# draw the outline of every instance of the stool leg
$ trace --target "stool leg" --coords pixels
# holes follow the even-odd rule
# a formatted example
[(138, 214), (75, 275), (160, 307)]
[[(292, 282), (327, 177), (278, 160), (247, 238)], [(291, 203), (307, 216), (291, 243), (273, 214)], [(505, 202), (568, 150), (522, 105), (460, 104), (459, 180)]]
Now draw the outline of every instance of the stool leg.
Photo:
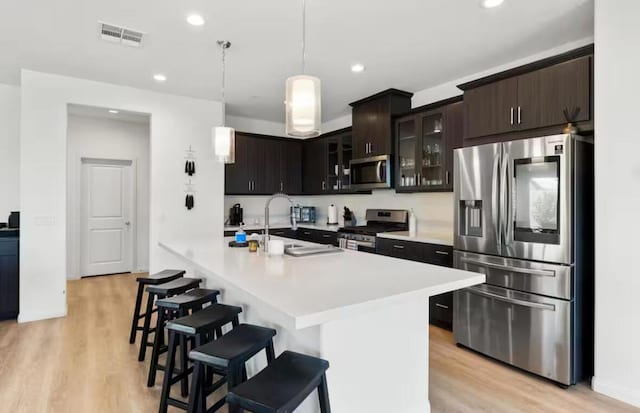
[(330, 413), (331, 411), (330, 407), (328, 391), (326, 378), (326, 374), (323, 374), (320, 383), (318, 387), (318, 393), (321, 413)]
[(142, 333), (142, 337), (138, 359), (140, 361), (144, 361), (146, 353), (149, 331), (151, 320), (151, 313), (153, 309), (154, 299), (154, 294), (148, 294), (147, 304)]
[(175, 332), (169, 331), (169, 337), (168, 348), (166, 365), (164, 373), (163, 381), (163, 385), (161, 393), (161, 398), (160, 402), (159, 413), (166, 413), (168, 406), (168, 399), (170, 395), (171, 381), (173, 374), (175, 366), (175, 355), (177, 344), (175, 336)]
[(267, 360), (268, 364), (272, 364), (271, 363), (275, 358), (275, 354), (274, 349), (273, 340), (270, 340), (266, 348), (266, 352)]
[(139, 282), (138, 285), (138, 289), (137, 293), (136, 300), (131, 329), (129, 342), (132, 344), (135, 342), (135, 338), (136, 336), (139, 318), (141, 305), (143, 296), (144, 288), (143, 284)]
[(202, 407), (202, 411), (206, 411), (206, 406), (203, 406), (203, 397), (206, 401), (206, 395), (204, 395), (204, 390), (202, 387), (202, 363), (196, 361), (195, 363), (193, 376), (191, 390), (189, 397), (188, 409), (188, 413), (199, 413)]
[[(234, 387), (241, 383), (241, 378), (244, 367), (244, 362), (240, 365), (229, 366), (227, 374), (227, 391), (229, 391)], [(228, 413), (240, 413), (240, 409), (238, 405), (232, 404), (228, 404)]]
[(149, 370), (147, 387), (153, 387), (155, 384), (158, 362), (159, 358), (160, 348), (162, 344), (161, 339), (164, 335), (164, 324), (165, 312), (163, 308), (158, 308), (157, 317), (156, 330), (154, 336), (152, 351), (152, 355)]
[[(187, 371), (188, 367), (188, 360), (187, 337), (182, 333), (179, 340), (180, 344), (180, 368), (183, 373)], [(183, 397), (188, 396), (188, 377), (185, 373), (181, 381), (181, 393)]]

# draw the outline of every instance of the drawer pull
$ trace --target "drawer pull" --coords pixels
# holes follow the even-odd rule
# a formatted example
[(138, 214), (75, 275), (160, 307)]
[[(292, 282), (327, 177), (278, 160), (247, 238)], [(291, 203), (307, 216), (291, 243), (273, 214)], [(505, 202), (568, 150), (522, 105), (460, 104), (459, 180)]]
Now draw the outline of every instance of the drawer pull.
[(311, 235), (311, 232), (305, 231), (302, 233), (305, 235)]
[(322, 237), (325, 238), (329, 238), (332, 236), (328, 234), (322, 234)]
[(444, 305), (439, 303), (434, 304), (437, 305), (435, 306), (441, 308), (445, 309), (449, 309), (449, 306)]
[(438, 250), (434, 252), (437, 254), (442, 255), (447, 255), (448, 257), (449, 253), (450, 252), (445, 251), (442, 251)]
[(393, 247), (397, 249), (404, 249), (405, 247), (401, 245), (395, 245), (394, 243)]

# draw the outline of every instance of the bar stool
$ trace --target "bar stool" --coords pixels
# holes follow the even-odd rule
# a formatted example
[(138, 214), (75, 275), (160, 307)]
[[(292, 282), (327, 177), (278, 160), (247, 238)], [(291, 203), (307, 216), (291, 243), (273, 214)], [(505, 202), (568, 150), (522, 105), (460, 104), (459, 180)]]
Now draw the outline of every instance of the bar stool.
[[(268, 328), (246, 324), (241, 324), (216, 340), (192, 350), (189, 354), (189, 358), (195, 362), (191, 390), (189, 396), (188, 413), (205, 412), (214, 412), (225, 404), (225, 398), (220, 399), (210, 408), (206, 409), (206, 398), (226, 382), (229, 389), (246, 380), (245, 363), (260, 351), (265, 350), (268, 364), (272, 362), (274, 358), (273, 338), (276, 334), (275, 330)], [(205, 378), (205, 371), (207, 367), (212, 369), (214, 373), (226, 377), (209, 387)]]
[[(164, 339), (164, 333), (165, 321), (180, 317), (188, 316), (190, 311), (195, 312), (202, 309), (204, 305), (216, 303), (220, 290), (196, 288), (183, 294), (157, 300), (156, 305), (158, 311), (153, 346), (151, 362), (149, 368), (148, 380), (147, 387), (154, 387), (157, 369), (164, 370), (164, 366), (160, 365), (158, 361), (160, 354), (166, 352), (167, 348), (161, 345)], [(186, 342), (184, 347), (184, 358), (186, 362)]]
[(138, 277), (136, 280), (138, 284), (138, 288), (130, 335), (130, 344), (134, 343), (138, 331), (142, 331), (143, 327), (138, 326), (138, 321), (146, 315), (140, 313), (143, 295), (145, 286), (150, 285), (156, 285), (168, 282), (184, 276), (185, 272), (184, 270), (178, 270), (166, 269), (160, 272), (144, 277)]
[[(169, 282), (157, 285), (151, 285), (146, 288), (148, 296), (142, 331), (142, 338), (139, 352), (138, 361), (144, 361), (146, 353), (146, 348), (153, 346), (153, 343), (148, 341), (149, 332), (157, 333), (155, 328), (150, 329), (151, 315), (153, 311), (153, 305), (156, 298), (160, 299), (177, 295), (198, 287), (201, 281), (199, 278), (179, 278)], [(165, 338), (160, 337), (162, 344)]]
[[(170, 397), (171, 386), (179, 381), (181, 382), (182, 397), (188, 395), (188, 375), (192, 372), (193, 368), (188, 367), (186, 344), (187, 338), (194, 338), (196, 348), (213, 339), (215, 333), (218, 338), (222, 336), (221, 328), (231, 322), (234, 328), (239, 325), (238, 316), (242, 311), (240, 307), (218, 304), (212, 305), (192, 315), (176, 319), (168, 322), (167, 327), (169, 334), (168, 352), (162, 387), (159, 413), (166, 413), (169, 405), (187, 410), (189, 405), (184, 402)], [(175, 358), (178, 344), (181, 348), (181, 365), (179, 371), (175, 368), (176, 362)]]
[(317, 388), (321, 413), (330, 413), (330, 408), (326, 377), (326, 371), (329, 367), (329, 361), (290, 351), (285, 351), (267, 367), (249, 380), (229, 390), (226, 399), (229, 405), (229, 412), (234, 413), (242, 409), (256, 413), (284, 413), (293, 411)]

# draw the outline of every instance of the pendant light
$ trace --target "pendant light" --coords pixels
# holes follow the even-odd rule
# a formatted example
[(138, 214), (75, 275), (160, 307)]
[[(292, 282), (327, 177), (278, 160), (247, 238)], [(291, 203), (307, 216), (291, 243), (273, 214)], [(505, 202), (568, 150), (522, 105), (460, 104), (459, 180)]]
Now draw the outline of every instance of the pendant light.
[(222, 51), (222, 78), (221, 82), (222, 108), (222, 126), (218, 126), (213, 128), (212, 138), (215, 154), (219, 161), (224, 163), (231, 164), (235, 162), (235, 129), (225, 126), (226, 112), (225, 89), (225, 77), (226, 51), (231, 45), (230, 41), (222, 40), (217, 41)]
[(306, 34), (306, 0), (303, 0), (302, 9), (302, 75), (289, 77), (286, 82), (286, 134), (295, 137), (314, 137), (320, 135), (321, 117), (321, 83), (319, 78), (311, 76), (305, 74)]

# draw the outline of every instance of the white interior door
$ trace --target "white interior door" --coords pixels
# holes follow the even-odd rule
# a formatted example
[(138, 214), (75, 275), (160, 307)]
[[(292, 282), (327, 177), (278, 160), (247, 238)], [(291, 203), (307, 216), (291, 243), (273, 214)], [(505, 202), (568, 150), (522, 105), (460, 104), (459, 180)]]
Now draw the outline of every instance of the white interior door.
[(81, 249), (82, 259), (82, 275), (85, 276), (128, 272), (132, 271), (133, 243), (133, 235), (132, 220), (134, 210), (133, 203), (133, 170), (131, 161), (91, 160), (82, 160), (82, 217), (82, 245)]

